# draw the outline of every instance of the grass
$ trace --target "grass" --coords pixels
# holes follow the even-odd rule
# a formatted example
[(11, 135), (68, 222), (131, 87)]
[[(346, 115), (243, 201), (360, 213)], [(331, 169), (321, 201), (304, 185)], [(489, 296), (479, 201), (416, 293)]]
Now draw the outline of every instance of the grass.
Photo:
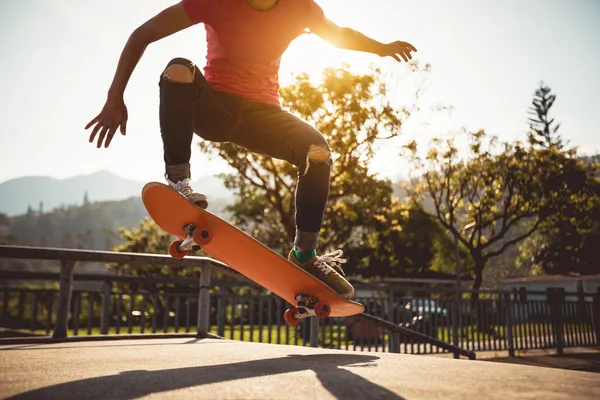
[[(284, 326), (272, 326), (270, 330), (271, 335), (269, 338), (269, 327), (265, 326), (261, 328), (254, 326), (251, 331), (249, 325), (243, 326), (235, 325), (233, 330), (228, 326), (225, 327), (224, 337), (228, 339), (258, 342), (265, 343), (286, 343), (304, 345), (304, 341), (301, 336), (300, 332), (293, 328)], [(115, 326), (108, 327), (108, 335), (137, 335), (141, 334), (152, 335), (153, 333), (151, 328), (145, 328), (142, 333), (141, 326), (132, 326), (131, 331), (128, 326), (121, 326), (118, 332)], [(74, 329), (69, 329), (67, 333), (69, 337), (74, 336), (96, 336), (101, 334), (99, 327), (92, 327), (90, 331), (84, 326), (75, 331)], [(177, 330), (171, 326), (165, 330), (161, 328), (156, 330), (155, 334), (159, 335), (166, 334), (196, 334), (196, 326), (191, 326), (187, 332), (185, 326), (181, 327)], [(53, 328), (49, 333), (44, 329), (38, 329), (33, 332), (41, 335), (52, 334)], [(217, 325), (212, 325), (209, 333), (217, 335)]]

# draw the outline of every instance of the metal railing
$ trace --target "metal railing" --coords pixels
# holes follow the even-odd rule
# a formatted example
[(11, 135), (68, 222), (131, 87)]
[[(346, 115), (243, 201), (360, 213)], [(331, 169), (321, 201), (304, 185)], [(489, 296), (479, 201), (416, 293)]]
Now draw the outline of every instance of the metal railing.
[[(271, 343), (318, 346), (330, 348), (424, 354), (450, 352), (457, 358), (462, 355), (474, 359), (476, 351), (506, 350), (513, 356), (516, 350), (538, 348), (556, 348), (560, 355), (565, 347), (597, 345), (600, 298), (597, 294), (569, 293), (553, 290), (545, 292), (520, 292), (478, 291), (479, 301), (473, 303), (470, 299), (472, 291), (450, 287), (424, 287), (415, 285), (357, 285), (357, 292), (365, 294), (356, 299), (365, 305), (367, 314), (345, 318), (309, 319), (301, 321), (298, 327), (288, 327), (283, 320), (283, 312), (289, 305), (223, 264), (207, 258), (193, 257), (177, 260), (168, 256), (10, 246), (0, 246), (0, 258), (59, 260), (63, 264), (59, 273), (11, 271), (0, 271), (0, 311), (0, 326), (53, 336), (55, 340), (84, 335), (183, 334), (204, 337), (214, 335), (231, 339)], [(196, 267), (200, 270), (197, 278), (138, 277), (97, 274), (74, 274), (72, 267), (76, 261)], [(212, 271), (218, 271), (232, 280), (211, 279)], [(41, 288), (35, 281), (55, 283), (52, 288)], [(239, 294), (241, 287), (248, 289), (243, 295)]]
[[(208, 335), (210, 285), (211, 271), (216, 268), (222, 273), (240, 280), (246, 280), (243, 276), (232, 270), (224, 264), (212, 259), (203, 257), (189, 257), (182, 259), (175, 259), (166, 255), (157, 255), (100, 251), (41, 248), (18, 246), (2, 246), (0, 248), (0, 258), (36, 259), (41, 260), (57, 260), (61, 262), (58, 297), (53, 337), (55, 339), (62, 339), (67, 337), (68, 324), (74, 275), (74, 267), (76, 262), (99, 262), (125, 264), (164, 265), (178, 267), (199, 267), (199, 279), (197, 331), (198, 335)], [(104, 312), (100, 332), (107, 333), (108, 313)], [(107, 282), (114, 281), (115, 277), (108, 275), (95, 276), (95, 278)], [(6, 300), (3, 305), (3, 312), (7, 305)], [(93, 276), (86, 276), (85, 279), (93, 279)], [(137, 281), (138, 277), (129, 277)], [(49, 318), (53, 310), (49, 309)], [(104, 305), (109, 304), (106, 299)]]

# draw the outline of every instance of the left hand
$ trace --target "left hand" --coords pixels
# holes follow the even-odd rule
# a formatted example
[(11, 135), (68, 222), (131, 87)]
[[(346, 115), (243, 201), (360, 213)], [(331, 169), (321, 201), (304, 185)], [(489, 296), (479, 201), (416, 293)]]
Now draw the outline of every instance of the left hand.
[(393, 57), (396, 61), (401, 62), (400, 56), (407, 62), (412, 59), (411, 51), (417, 52), (417, 49), (411, 44), (407, 42), (400, 41), (396, 41), (391, 43), (385, 44), (383, 45), (381, 53), (379, 55), (383, 57), (388, 56)]

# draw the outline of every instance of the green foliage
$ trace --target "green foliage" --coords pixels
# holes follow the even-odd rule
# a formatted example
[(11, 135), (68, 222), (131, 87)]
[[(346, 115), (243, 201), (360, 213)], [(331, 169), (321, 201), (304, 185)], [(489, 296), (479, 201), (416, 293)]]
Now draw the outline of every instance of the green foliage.
[(592, 249), (596, 242), (595, 236), (581, 234), (598, 231), (598, 169), (590, 167), (576, 157), (576, 149), (565, 149), (561, 138), (557, 133), (559, 126), (548, 115), (556, 97), (542, 81), (535, 93), (530, 112), (535, 117), (528, 119), (532, 130), (528, 135), (528, 146), (520, 143), (498, 143), (497, 138), (488, 136), (482, 131), (468, 133), (468, 153), (461, 153), (454, 137), (444, 141), (435, 139), (426, 156), (420, 156), (415, 142), (406, 146), (418, 175), (410, 192), (413, 202), (420, 202), (427, 198), (433, 202), (433, 214), (440, 222), (468, 251), (473, 262), (474, 288), (480, 288), (484, 269), (490, 259), (500, 256), (510, 248), (524, 241), (520, 267), (533, 273), (564, 268), (589, 269), (580, 257), (587, 253), (583, 249)]
[[(139, 225), (133, 229), (119, 228), (119, 234), (125, 242), (114, 248), (114, 251), (121, 252), (125, 252), (155, 254), (165, 254), (173, 240), (172, 236), (159, 228), (157, 224), (149, 218), (142, 219)], [(175, 271), (174, 268), (166, 266), (144, 265), (133, 265), (125, 264), (123, 265), (111, 265), (111, 269), (118, 275), (151, 276), (155, 276), (159, 275), (172, 277), (185, 275), (185, 271)]]
[(413, 205), (406, 206), (394, 201), (389, 208), (376, 216), (376, 222), (374, 229), (368, 237), (369, 242), (358, 251), (351, 255), (355, 258), (363, 257), (364, 269), (359, 272), (365, 277), (377, 276), (382, 277), (406, 277), (415, 276), (424, 271), (432, 270), (440, 272), (448, 272), (445, 268), (448, 264), (448, 256), (452, 251), (453, 247), (452, 243), (437, 220), (430, 217), (421, 207)]
[(15, 244), (17, 240), (15, 236), (9, 233), (11, 225), (11, 219), (5, 213), (0, 213), (0, 244), (4, 245)]
[(9, 216), (3, 213), (0, 213), (0, 227), (9, 227), (11, 223), (10, 218)]
[(580, 181), (585, 190), (582, 196), (573, 197), (571, 202), (566, 205), (561, 212), (545, 223), (537, 233), (531, 237), (520, 246), (521, 253), (517, 260), (518, 268), (537, 274), (547, 273), (554, 274), (565, 274), (569, 273), (592, 274), (600, 273), (597, 256), (600, 245), (600, 163), (588, 162), (594, 158), (587, 158), (576, 163), (579, 174), (572, 176), (571, 181)]
[(568, 181), (570, 188), (576, 187), (578, 191), (577, 195), (563, 196), (563, 203), (560, 213), (555, 214), (542, 224), (538, 232), (520, 246), (521, 253), (517, 259), (516, 264), (519, 269), (533, 273), (565, 273), (574, 272), (586, 274), (600, 272), (597, 266), (597, 249), (600, 244), (600, 182), (600, 155), (575, 157), (576, 149), (564, 150), (562, 139), (556, 134), (560, 125), (553, 125), (555, 119), (550, 119), (549, 112), (556, 98), (549, 87), (542, 82), (535, 93), (532, 112), (538, 119), (530, 119), (532, 131), (528, 134), (531, 145), (551, 150), (558, 150), (554, 157), (570, 157), (568, 167), (561, 171), (562, 175), (550, 179), (553, 185), (549, 189), (557, 193), (566, 193), (561, 185), (561, 177)]
[[(119, 233), (123, 242), (112, 250), (119, 252), (154, 254), (168, 254), (169, 245), (177, 238), (162, 230), (150, 217), (145, 217), (140, 222), (138, 226), (132, 229), (120, 228)], [(125, 264), (109, 264), (108, 268), (118, 275), (146, 277), (189, 278), (200, 278), (200, 270), (199, 266), (185, 267), (178, 267), (163, 265)], [(196, 290), (186, 284), (162, 283), (143, 284), (137, 283), (121, 283), (117, 285), (119, 289), (132, 291), (169, 292), (185, 292), (189, 290)], [(243, 284), (237, 285), (225, 285), (221, 288), (217, 285), (211, 287), (211, 291), (223, 290), (227, 292), (240, 294), (257, 293), (262, 292)], [(213, 270), (211, 277), (219, 281), (238, 281), (233, 278)], [(201, 251), (193, 253), (194, 256), (208, 256)], [(148, 302), (147, 307), (152, 306)]]
[[(588, 188), (587, 172), (581, 169), (572, 152), (562, 152), (556, 148), (540, 149), (515, 143), (502, 143), (498, 149), (496, 137), (487, 137), (484, 131), (468, 133), (470, 151), (463, 157), (459, 157), (459, 151), (454, 138), (443, 141), (436, 139), (425, 157), (420, 157), (415, 142), (407, 146), (418, 175), (410, 192), (413, 202), (419, 203), (428, 197), (433, 203), (434, 215), (446, 230), (456, 237), (469, 252), (474, 264), (475, 288), (480, 287), (483, 272), (488, 260), (501, 254), (510, 247), (524, 240), (538, 230), (541, 225), (555, 216), (565, 212), (575, 203), (587, 201), (586, 195)], [(507, 240), (507, 235), (518, 227), (524, 227), (526, 222), (530, 222), (525, 230)]]
[[(119, 252), (124, 252), (154, 254), (166, 254), (170, 245), (175, 238), (163, 230), (153, 221), (146, 216), (140, 222), (138, 226), (132, 229), (120, 228), (119, 233), (124, 242), (112, 250)], [(146, 277), (197, 278), (200, 271), (198, 267), (176, 267), (164, 265), (122, 264), (109, 264), (108, 268), (117, 275)], [(153, 293), (160, 292), (184, 292), (193, 290), (186, 285), (159, 282), (149, 283), (133, 282), (135, 283), (120, 283), (116, 285), (118, 289), (132, 292), (145, 291)], [(146, 309), (151, 306), (151, 299), (146, 299)], [(160, 300), (161, 306), (163, 306), (163, 300)]]
[[(400, 134), (402, 126), (416, 105), (399, 109), (392, 105), (385, 80), (377, 68), (367, 75), (353, 74), (345, 64), (342, 68), (324, 70), (321, 83), (314, 85), (306, 74), (297, 75), (293, 84), (281, 89), (282, 102), (291, 112), (313, 124), (325, 135), (333, 152), (333, 159), (329, 198), (321, 234), (321, 249), (325, 251), (337, 248), (343, 248), (350, 262), (344, 266), (348, 274), (388, 274), (390, 262), (400, 267), (396, 254), (398, 235), (381, 233), (394, 229), (388, 224), (400, 221), (393, 215), (398, 212), (393, 204), (391, 182), (378, 178), (369, 172), (369, 164), (379, 144)], [(200, 150), (210, 156), (223, 158), (237, 173), (223, 175), (227, 187), (235, 190), (239, 199), (226, 210), (232, 214), (231, 222), (282, 255), (286, 255), (292, 245), (295, 233), (295, 211), (294, 196), (297, 172), (295, 167), (284, 162), (253, 153), (230, 143), (200, 142)], [(425, 268), (427, 263), (415, 261), (413, 265)], [(393, 274), (398, 273), (398, 268), (392, 265)], [(416, 72), (421, 71), (417, 66), (413, 66)]]
[(560, 150), (564, 147), (561, 137), (557, 134), (560, 124), (554, 124), (554, 118), (550, 119), (549, 114), (550, 110), (556, 99), (556, 95), (552, 94), (550, 88), (542, 81), (534, 93), (534, 98), (528, 114), (535, 116), (528, 119), (531, 130), (528, 134), (528, 139), (530, 144), (543, 147), (547, 149), (554, 148)]
[(10, 218), (10, 234), (15, 237), (19, 245), (26, 245), (103, 250), (109, 250), (120, 241), (117, 233), (118, 227), (135, 227), (147, 213), (141, 202), (140, 198), (131, 198), (126, 200), (88, 203), (82, 206), (76, 206), (60, 207), (48, 212), (42, 212), (32, 211), (26, 214)]

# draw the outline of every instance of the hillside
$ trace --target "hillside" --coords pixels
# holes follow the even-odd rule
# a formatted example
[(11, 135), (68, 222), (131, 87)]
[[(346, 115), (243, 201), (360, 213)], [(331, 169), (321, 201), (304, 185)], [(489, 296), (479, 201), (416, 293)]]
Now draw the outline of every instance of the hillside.
[[(31, 211), (26, 214), (2, 219), (6, 225), (3, 234), (18, 245), (27, 245), (104, 250), (109, 250), (122, 241), (118, 233), (119, 228), (131, 229), (139, 225), (140, 221), (148, 215), (140, 197), (132, 197), (125, 200), (88, 203), (80, 206), (59, 207), (50, 212), (43, 213)], [(211, 211), (227, 219), (222, 210), (226, 204), (223, 200), (214, 199), (210, 206)]]
[[(80, 175), (66, 179), (58, 179), (42, 176), (30, 176), (13, 179), (0, 184), (0, 212), (11, 216), (22, 215), (33, 212), (43, 213), (61, 207), (84, 204), (84, 199), (91, 202), (116, 201), (140, 196), (141, 190), (145, 182), (125, 179), (106, 171), (101, 171), (92, 174)], [(203, 191), (208, 194), (211, 199), (231, 200), (234, 196), (224, 186), (221, 180), (215, 176), (204, 176), (192, 182), (193, 187)]]

